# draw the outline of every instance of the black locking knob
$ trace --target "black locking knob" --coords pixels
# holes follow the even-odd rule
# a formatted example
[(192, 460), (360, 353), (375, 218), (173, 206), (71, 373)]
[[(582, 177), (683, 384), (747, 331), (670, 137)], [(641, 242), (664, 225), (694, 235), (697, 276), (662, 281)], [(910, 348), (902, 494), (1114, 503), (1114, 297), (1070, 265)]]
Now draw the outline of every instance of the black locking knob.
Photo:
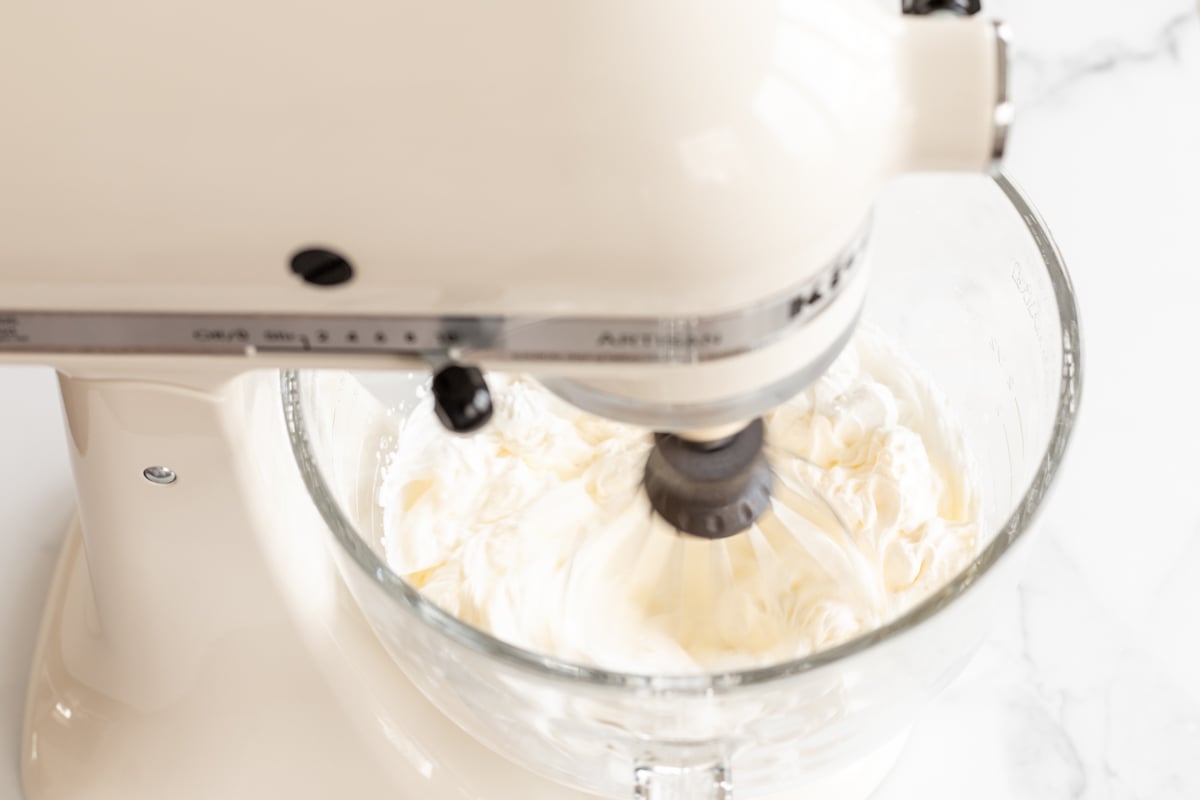
[(903, 13), (914, 15), (928, 15), (940, 12), (946, 12), (961, 16), (971, 16), (981, 12), (981, 0), (903, 0)]
[(456, 433), (471, 433), (481, 428), (491, 419), (493, 408), (490, 392), (482, 373), (478, 368), (451, 364), (437, 372), (433, 379), (432, 388), (437, 416), (445, 428)]

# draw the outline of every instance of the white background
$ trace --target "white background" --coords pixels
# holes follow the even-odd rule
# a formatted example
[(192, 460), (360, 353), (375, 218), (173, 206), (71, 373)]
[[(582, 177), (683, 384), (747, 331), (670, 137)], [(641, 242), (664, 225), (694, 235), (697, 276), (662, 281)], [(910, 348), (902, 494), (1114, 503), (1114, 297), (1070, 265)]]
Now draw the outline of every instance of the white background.
[[(1200, 433), (1195, 425), (1200, 403), (1200, 26), (1194, 0), (995, 0), (990, 7), (1014, 22), (1018, 45), (1015, 92), (1021, 108), (1007, 169), (1037, 202), (1055, 232), (1077, 283), (1084, 320), (1084, 398), (1081, 422), (1065, 471), (1043, 519), (1021, 591), (999, 610), (996, 630), (966, 674), (926, 713), (897, 769), (881, 789), (877, 800), (1041, 798), (1200, 799)], [(32, 644), (59, 539), (71, 514), (72, 495), (56, 387), (49, 371), (7, 367), (0, 372), (0, 799), (19, 798), (16, 770), (21, 708)]]

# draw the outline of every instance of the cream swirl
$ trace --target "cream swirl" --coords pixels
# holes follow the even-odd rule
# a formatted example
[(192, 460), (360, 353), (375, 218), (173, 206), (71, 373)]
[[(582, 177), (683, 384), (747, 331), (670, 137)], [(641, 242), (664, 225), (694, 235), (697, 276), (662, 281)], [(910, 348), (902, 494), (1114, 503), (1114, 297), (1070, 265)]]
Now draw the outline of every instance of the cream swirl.
[(467, 622), (517, 645), (576, 662), (645, 673), (675, 673), (759, 666), (828, 648), (885, 623), (940, 587), (969, 563), (978, 549), (979, 506), (963, 440), (938, 393), (881, 335), (864, 330), (821, 380), (767, 417), (767, 433), (778, 484), (773, 509), (748, 533), (717, 543), (680, 538), (653, 517), (639, 484), (650, 440), (645, 431), (585, 414), (559, 400), (530, 379), (492, 376), (495, 418), (483, 432), (460, 438), (441, 431), (426, 400), (404, 418), (380, 493), (388, 564), (436, 603)]

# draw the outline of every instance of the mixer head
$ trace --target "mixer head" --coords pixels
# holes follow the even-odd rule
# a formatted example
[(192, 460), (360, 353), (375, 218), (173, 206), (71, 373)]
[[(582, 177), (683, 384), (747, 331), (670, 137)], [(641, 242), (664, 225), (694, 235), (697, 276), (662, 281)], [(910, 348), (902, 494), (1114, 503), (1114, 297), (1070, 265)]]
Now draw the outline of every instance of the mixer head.
[[(440, 418), (455, 432), (484, 425), (490, 413), (485, 370), (528, 373), (577, 408), (659, 432), (645, 475), (654, 508), (681, 530), (705, 537), (731, 535), (764, 511), (770, 486), (758, 419), (816, 380), (850, 340), (867, 290), (866, 240), (872, 198), (895, 175), (921, 169), (983, 171), (1000, 156), (1008, 126), (1004, 30), (970, 15), (974, 3), (882, 4), (873, 0), (822, 0), (782, 6), (774, 0), (678, 7), (636, 2), (490, 6), (464, 0), (435, 3), (398, 26), (349, 23), (378, 11), (378, 0), (352, 0), (336, 8), (275, 13), (269, 2), (238, 10), (240, 36), (231, 39), (220, 13), (192, 19), (186, 29), (149, 17), (132, 33), (115, 13), (69, 24), (39, 4), (22, 5), (10, 24), (28, 33), (0, 55), (0, 72), (42, 80), (13, 97), (0, 164), (6, 233), (0, 245), (0, 356), (134, 376), (151, 357), (188, 369), (242, 370), (265, 366), (432, 370)], [(297, 58), (292, 42), (322, 41), (325, 58)], [(457, 33), (468, 16), (489, 34), (466, 42)], [(212, 41), (224, 42), (221, 60), (211, 59)]]

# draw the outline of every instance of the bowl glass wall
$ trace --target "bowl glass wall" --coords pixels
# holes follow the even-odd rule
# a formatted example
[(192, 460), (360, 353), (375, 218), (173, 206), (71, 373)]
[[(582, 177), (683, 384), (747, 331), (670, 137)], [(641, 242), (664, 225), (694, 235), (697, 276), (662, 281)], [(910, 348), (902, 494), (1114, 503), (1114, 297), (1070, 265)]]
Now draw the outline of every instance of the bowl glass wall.
[(284, 403), (297, 462), (336, 543), (332, 548), (346, 583), (396, 664), (443, 712), (490, 747), (536, 773), (600, 795), (625, 798), (654, 784), (683, 796), (721, 796), (722, 784), (735, 783), (742, 798), (802, 785), (853, 765), (904, 733), (931, 698), (961, 671), (987, 634), (990, 617), (1017, 579), (1014, 545), (1024, 539), (1058, 467), (1073, 425), (1079, 389), (1079, 341), (1074, 297), (1068, 277), (1043, 225), (1019, 193), (1004, 178), (928, 177), (899, 182), (877, 205), (872, 243), (872, 287), (864, 319), (892, 335), (948, 397), (978, 468), (984, 516), (982, 551), (974, 563), (940, 592), (884, 628), (809, 658), (748, 672), (679, 677), (619, 674), (568, 664), (508, 645), (459, 622), (424, 600), (385, 565), (378, 491), (404, 405), (387, 408), (374, 398), (380, 394), (414, 400), (423, 376), (309, 372), (283, 374)]

